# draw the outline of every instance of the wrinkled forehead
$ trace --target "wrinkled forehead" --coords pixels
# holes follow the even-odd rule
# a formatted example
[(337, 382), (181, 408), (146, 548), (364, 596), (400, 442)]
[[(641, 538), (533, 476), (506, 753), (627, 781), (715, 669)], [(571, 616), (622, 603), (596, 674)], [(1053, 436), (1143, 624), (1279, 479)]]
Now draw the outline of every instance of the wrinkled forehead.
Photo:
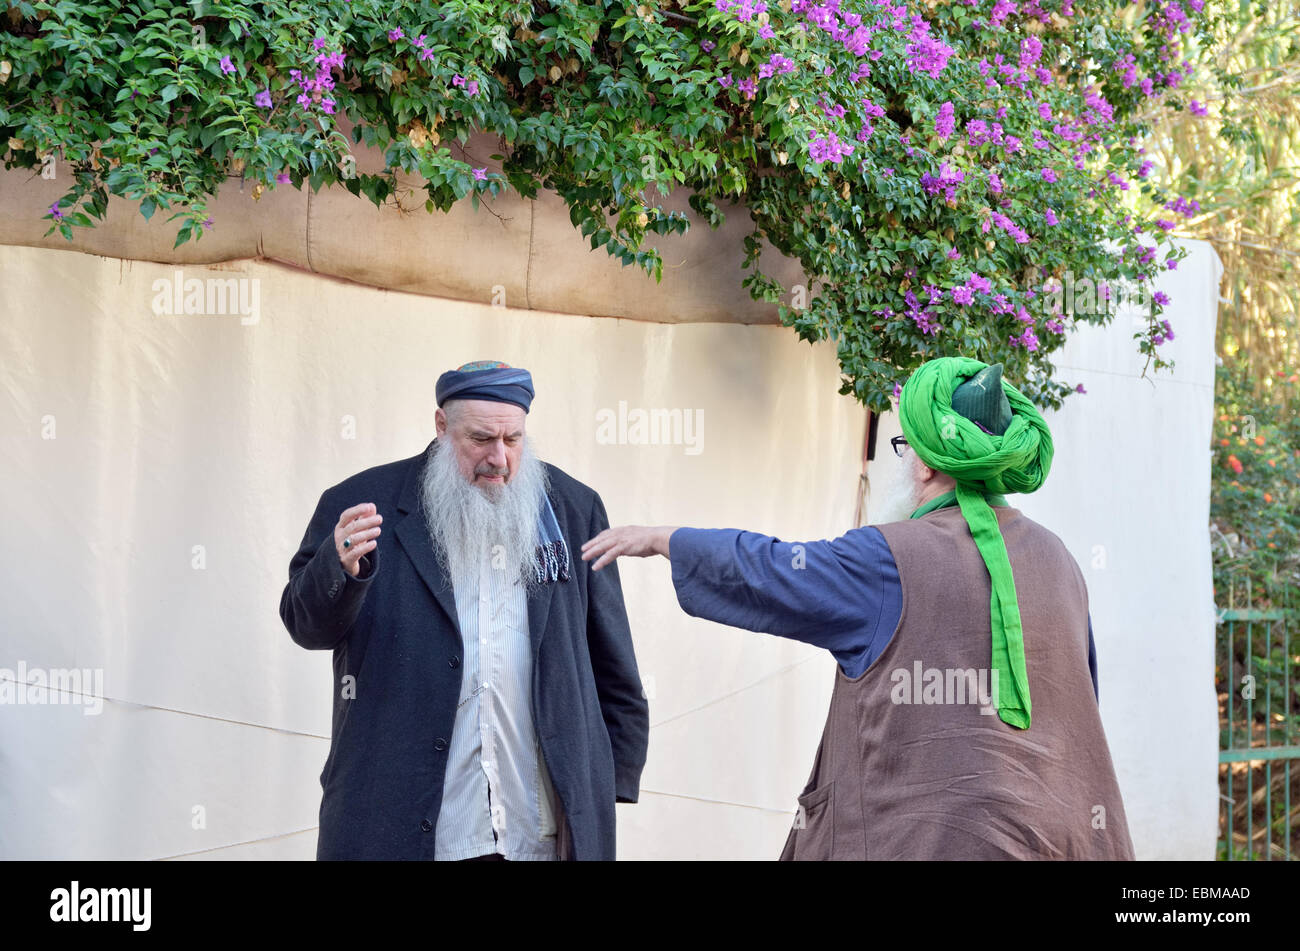
[(485, 400), (458, 400), (451, 407), (449, 424), (458, 431), (473, 436), (484, 436), (489, 438), (523, 436), (525, 429), (526, 413), (523, 408), (514, 404)]

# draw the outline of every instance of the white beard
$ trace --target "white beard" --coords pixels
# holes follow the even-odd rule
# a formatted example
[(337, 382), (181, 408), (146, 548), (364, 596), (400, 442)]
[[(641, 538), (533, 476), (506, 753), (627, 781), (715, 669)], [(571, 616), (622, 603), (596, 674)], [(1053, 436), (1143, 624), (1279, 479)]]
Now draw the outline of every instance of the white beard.
[(869, 520), (869, 524), (884, 524), (890, 522), (907, 520), (919, 504), (918, 500), (922, 487), (916, 476), (918, 458), (910, 448), (902, 462), (902, 470), (890, 484), (885, 492), (874, 506), (876, 514)]
[(480, 488), (467, 481), (459, 470), (454, 449), (439, 437), (430, 451), (423, 475), (421, 505), (438, 562), (451, 579), (468, 570), (477, 578), (477, 568), (487, 550), (493, 567), (505, 570), (526, 586), (536, 585), (536, 548), (540, 542), (539, 517), (549, 479), (544, 465), (535, 457), (530, 440), (525, 436), (519, 466), (507, 483)]

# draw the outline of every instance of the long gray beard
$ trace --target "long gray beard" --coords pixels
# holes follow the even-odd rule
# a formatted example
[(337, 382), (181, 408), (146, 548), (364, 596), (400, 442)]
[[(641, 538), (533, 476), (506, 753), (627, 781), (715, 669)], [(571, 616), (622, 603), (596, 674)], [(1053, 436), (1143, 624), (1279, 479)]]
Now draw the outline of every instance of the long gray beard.
[(876, 511), (870, 519), (869, 524), (881, 524), (906, 520), (919, 504), (917, 500), (920, 493), (920, 484), (916, 477), (916, 458), (913, 451), (909, 450), (905, 459), (901, 470), (874, 507)]
[(529, 587), (538, 585), (535, 569), (536, 548), (540, 542), (539, 516), (549, 481), (545, 467), (534, 455), (531, 442), (525, 436), (519, 466), (507, 484), (490, 487), (493, 497), (464, 479), (458, 468), (453, 447), (441, 445), (441, 436), (431, 449), (423, 474), (422, 507), (437, 560), (450, 579), (467, 570), (475, 576), (486, 549), (492, 565)]

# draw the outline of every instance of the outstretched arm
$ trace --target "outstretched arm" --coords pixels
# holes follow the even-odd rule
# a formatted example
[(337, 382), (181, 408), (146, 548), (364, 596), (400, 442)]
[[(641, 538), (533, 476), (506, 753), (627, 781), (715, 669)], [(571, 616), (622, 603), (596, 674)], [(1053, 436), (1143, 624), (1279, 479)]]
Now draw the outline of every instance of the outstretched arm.
[(595, 559), (597, 569), (618, 556), (669, 556), (678, 602), (686, 613), (732, 626), (789, 637), (830, 650), (851, 677), (865, 668), (874, 641), (878, 639), (883, 603), (892, 597), (899, 601), (897, 568), (880, 532), (871, 528), (854, 530), (832, 541), (787, 543), (766, 535), (735, 530), (626, 526), (604, 531), (583, 546), (583, 560)]

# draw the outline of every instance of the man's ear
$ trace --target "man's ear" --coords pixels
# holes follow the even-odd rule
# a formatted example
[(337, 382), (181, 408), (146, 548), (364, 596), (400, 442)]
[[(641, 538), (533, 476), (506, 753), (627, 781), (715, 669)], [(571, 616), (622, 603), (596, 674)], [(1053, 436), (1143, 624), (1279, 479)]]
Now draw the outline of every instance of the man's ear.
[(435, 427), (437, 436), (441, 437), (447, 432), (447, 418), (443, 409), (437, 408), (435, 415)]

